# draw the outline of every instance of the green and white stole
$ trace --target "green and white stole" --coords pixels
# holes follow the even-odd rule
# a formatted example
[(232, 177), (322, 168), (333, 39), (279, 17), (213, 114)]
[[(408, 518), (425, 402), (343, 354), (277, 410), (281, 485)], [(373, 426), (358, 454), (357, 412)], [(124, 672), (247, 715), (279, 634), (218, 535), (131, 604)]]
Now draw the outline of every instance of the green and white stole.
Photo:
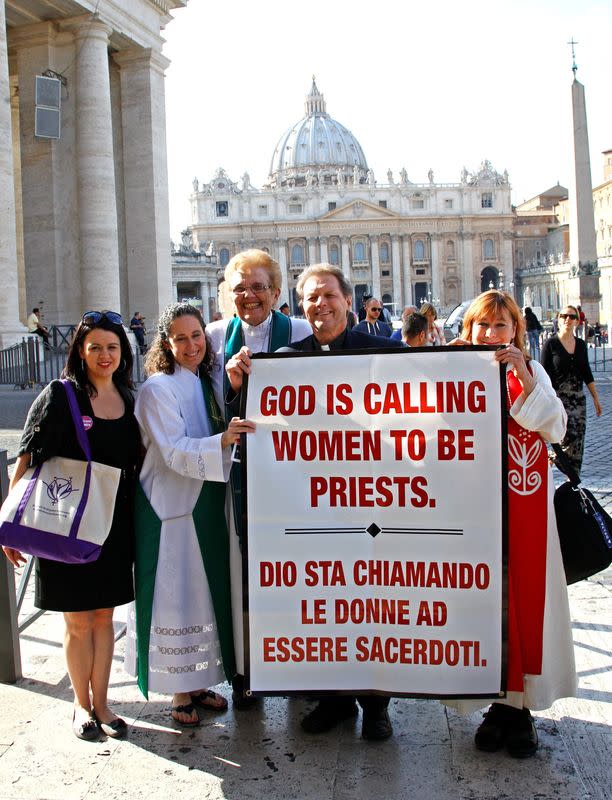
[[(280, 312), (272, 310), (271, 328), (267, 352), (273, 352), (290, 344), (292, 332), (291, 319)], [(241, 467), (240, 463), (233, 463), (230, 478), (235, 528), (237, 534), (242, 540), (242, 482)], [(228, 325), (225, 338), (224, 359), (224, 366), (230, 358), (237, 354), (244, 343), (242, 323), (239, 317), (234, 317)], [(227, 373), (224, 373), (224, 398), (231, 389)], [(226, 421), (228, 422), (232, 415), (228, 403), (225, 407)]]
[[(225, 514), (225, 497), (226, 487), (224, 483), (204, 480), (198, 499), (192, 513), (194, 524), (213, 605), (225, 673), (229, 681), (235, 673), (235, 657), (234, 653), (229, 572), (229, 540)], [(137, 665), (138, 686), (148, 700), (149, 664), (149, 649), (154, 591), (162, 523), (153, 509), (139, 482), (135, 498), (135, 577), (136, 599)], [(204, 401), (213, 436), (226, 430), (223, 417), (215, 400), (209, 376), (200, 376)]]

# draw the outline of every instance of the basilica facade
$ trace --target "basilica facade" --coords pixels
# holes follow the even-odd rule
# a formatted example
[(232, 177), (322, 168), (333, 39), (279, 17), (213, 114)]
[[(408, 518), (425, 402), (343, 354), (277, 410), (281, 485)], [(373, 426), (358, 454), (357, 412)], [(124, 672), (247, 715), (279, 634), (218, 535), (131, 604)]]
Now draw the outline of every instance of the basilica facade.
[(463, 168), (456, 183), (436, 183), (432, 168), (424, 182), (412, 180), (404, 166), (395, 174), (390, 169), (382, 180), (374, 174), (355, 135), (328, 114), (325, 99), (313, 79), (303, 117), (284, 132), (273, 149), (267, 182), (259, 188), (252, 186), (248, 172), (236, 179), (221, 168), (205, 183), (195, 178), (191, 198), (192, 219), (173, 255), (173, 289), (176, 298), (201, 298), (206, 318), (220, 306), (223, 313), (230, 313), (222, 291), (217, 297), (217, 279), (232, 255), (251, 246), (266, 250), (279, 262), (284, 279), (279, 303), (287, 301), (293, 313), (299, 313), (294, 289), (300, 272), (311, 263), (326, 262), (339, 265), (354, 287), (356, 306), (367, 291), (380, 298), (392, 312), (400, 313), (402, 306), (431, 300), (443, 311), (493, 285), (513, 282), (513, 220), (508, 173), (499, 174), (486, 159), (474, 172)]

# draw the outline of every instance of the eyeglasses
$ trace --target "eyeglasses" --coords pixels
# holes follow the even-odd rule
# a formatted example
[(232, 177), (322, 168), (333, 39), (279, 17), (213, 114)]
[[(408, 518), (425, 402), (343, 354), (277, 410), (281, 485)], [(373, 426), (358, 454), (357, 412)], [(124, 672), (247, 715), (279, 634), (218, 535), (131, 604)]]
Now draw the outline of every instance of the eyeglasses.
[(272, 285), (255, 282), (249, 286), (245, 286), (240, 284), (235, 287), (231, 289), (232, 294), (237, 296), (246, 294), (249, 290), (255, 294), (259, 294), (264, 292), (270, 289)]
[(558, 317), (561, 319), (566, 320), (564, 319), (577, 320), (578, 318), (579, 317), (575, 314), (573, 314), (559, 313)]
[(120, 325), (123, 323), (121, 315), (119, 313), (111, 311), (88, 311), (83, 314), (82, 322), (88, 325), (96, 325), (105, 317), (110, 323)]
[(374, 312), (379, 313), (382, 311), (382, 308), (371, 308), (370, 311)]

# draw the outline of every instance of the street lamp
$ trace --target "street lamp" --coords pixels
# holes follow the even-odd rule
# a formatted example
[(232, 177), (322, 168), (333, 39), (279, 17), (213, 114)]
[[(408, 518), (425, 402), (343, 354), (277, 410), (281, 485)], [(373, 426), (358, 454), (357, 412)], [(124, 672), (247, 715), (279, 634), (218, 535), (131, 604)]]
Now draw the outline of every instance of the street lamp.
[(513, 281), (510, 281), (508, 288), (511, 295), (514, 296), (514, 287), (515, 285)]
[(504, 273), (500, 270), (498, 274), (499, 283), (498, 283), (500, 291), (503, 291), (504, 281)]
[(494, 289), (494, 285), (492, 280), (490, 280), (488, 286), (489, 290), (493, 290)]

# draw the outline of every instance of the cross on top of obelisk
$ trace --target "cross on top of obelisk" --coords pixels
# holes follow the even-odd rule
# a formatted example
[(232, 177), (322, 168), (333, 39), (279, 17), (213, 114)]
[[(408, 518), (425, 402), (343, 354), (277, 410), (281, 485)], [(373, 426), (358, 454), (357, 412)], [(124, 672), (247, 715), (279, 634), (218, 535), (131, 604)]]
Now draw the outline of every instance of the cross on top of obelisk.
[(575, 46), (579, 43), (573, 39), (573, 35), (571, 39), (567, 44), (571, 45), (572, 51), (572, 69), (575, 79), (577, 70), (577, 66), (575, 58)]

